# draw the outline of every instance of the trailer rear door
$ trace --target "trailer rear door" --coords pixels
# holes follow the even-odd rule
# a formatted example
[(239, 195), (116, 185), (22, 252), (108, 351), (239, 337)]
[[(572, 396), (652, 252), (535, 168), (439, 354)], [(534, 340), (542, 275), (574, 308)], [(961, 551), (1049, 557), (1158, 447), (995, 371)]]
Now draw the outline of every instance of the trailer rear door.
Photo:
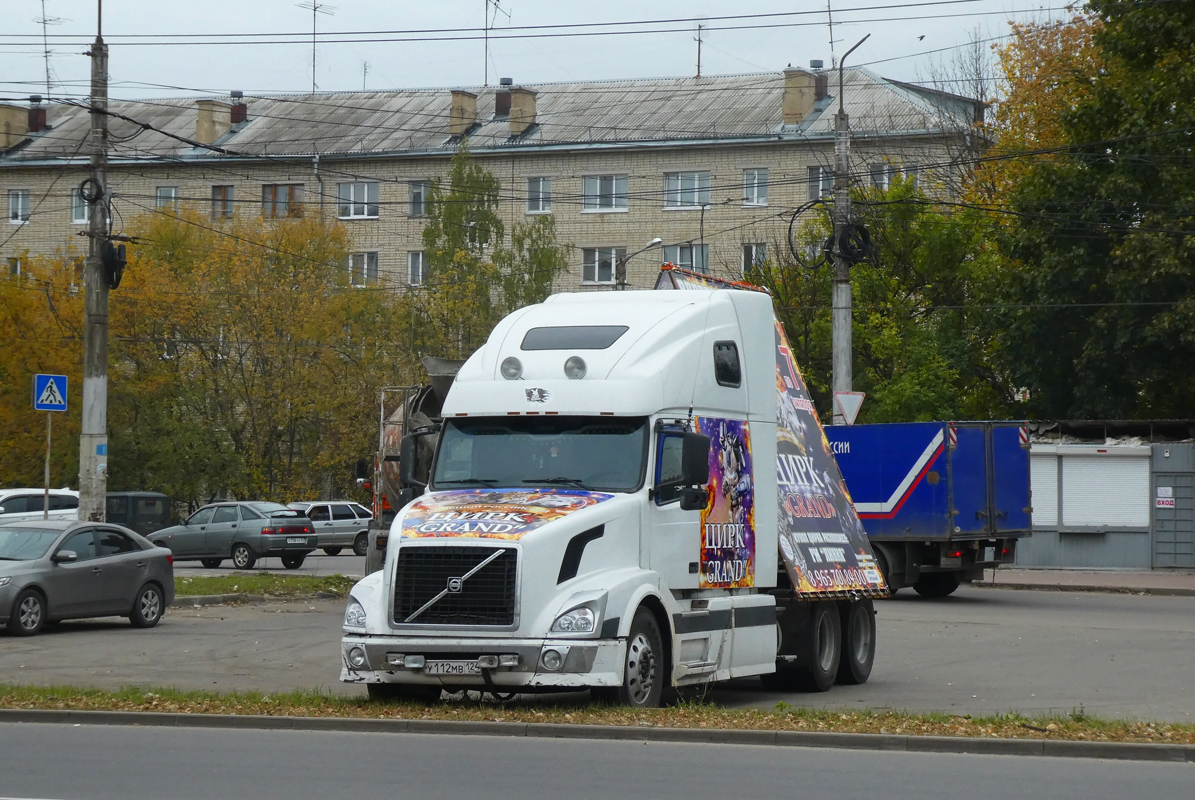
[(1020, 424), (992, 424), (991, 429), (991, 445), (992, 461), (990, 471), (993, 503), (992, 514), (995, 534), (1014, 534), (1029, 533), (1031, 529), (1030, 514), (1030, 477), (1029, 434), (1027, 426)]
[(983, 423), (951, 423), (948, 427), (948, 443), (952, 513), (956, 535), (981, 534), (988, 532), (990, 511), (989, 496), (988, 465), (990, 461), (988, 446), (989, 442), (988, 432), (989, 426)]

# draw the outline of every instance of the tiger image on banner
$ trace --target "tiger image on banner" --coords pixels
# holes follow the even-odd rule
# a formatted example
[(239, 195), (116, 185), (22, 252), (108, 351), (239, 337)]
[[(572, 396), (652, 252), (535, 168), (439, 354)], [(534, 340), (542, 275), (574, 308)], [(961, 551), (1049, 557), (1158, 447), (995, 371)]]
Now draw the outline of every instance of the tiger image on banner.
[(708, 499), (706, 507), (701, 514), (700, 588), (742, 588), (755, 586), (755, 550), (754, 475), (749, 425), (746, 421), (716, 418), (696, 418), (697, 431), (710, 438), (709, 467), (710, 480), (706, 487)]

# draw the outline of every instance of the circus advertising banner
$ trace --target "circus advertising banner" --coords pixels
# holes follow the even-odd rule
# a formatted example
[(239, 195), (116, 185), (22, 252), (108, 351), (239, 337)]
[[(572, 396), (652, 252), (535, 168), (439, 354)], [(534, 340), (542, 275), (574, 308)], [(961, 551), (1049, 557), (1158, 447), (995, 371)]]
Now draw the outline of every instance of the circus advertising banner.
[(452, 537), (518, 540), (539, 526), (612, 498), (611, 494), (569, 489), (493, 489), (485, 488), (444, 491), (423, 497), (408, 505), (401, 524), (401, 535), (405, 538)]
[(706, 488), (710, 499), (701, 514), (700, 588), (742, 588), (755, 586), (755, 545), (754, 474), (749, 425), (746, 421), (715, 418), (696, 418), (696, 430), (710, 438), (709, 467), (710, 480)]
[(781, 322), (775, 321), (778, 415), (777, 468), (779, 546), (791, 580), (798, 593), (854, 593), (869, 596), (885, 596), (887, 589), (875, 562), (869, 543), (800, 372), (793, 358)]

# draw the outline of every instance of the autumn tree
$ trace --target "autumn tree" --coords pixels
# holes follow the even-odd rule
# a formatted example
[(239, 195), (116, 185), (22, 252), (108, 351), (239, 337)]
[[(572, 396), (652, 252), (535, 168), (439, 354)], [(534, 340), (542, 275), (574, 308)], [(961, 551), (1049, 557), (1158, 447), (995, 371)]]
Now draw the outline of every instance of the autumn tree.
[[(1190, 266), (1195, 256), (1195, 157), (1191, 145), (1195, 117), (1195, 10), (1190, 3), (1129, 4), (1099, 0), (1091, 3), (1095, 72), (1079, 69), (1061, 81), (1065, 98), (1056, 128), (1037, 126), (1062, 140), (1055, 153), (1019, 164), (1007, 197), (1015, 216), (1001, 245), (1011, 262), (997, 289), (1003, 311), (994, 319), (1000, 335), (1002, 366), (1032, 393), (1029, 408), (1035, 416), (1062, 418), (1191, 417), (1195, 378), (1183, 367), (1195, 353), (1195, 278)], [(1044, 137), (1041, 145), (1055, 145), (1058, 140)]]

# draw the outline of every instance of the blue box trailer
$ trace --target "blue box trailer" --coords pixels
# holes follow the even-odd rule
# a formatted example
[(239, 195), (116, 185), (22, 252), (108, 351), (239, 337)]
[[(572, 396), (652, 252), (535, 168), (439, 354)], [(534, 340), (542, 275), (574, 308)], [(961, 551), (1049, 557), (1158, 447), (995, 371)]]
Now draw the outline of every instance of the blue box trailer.
[(1028, 428), (1022, 421), (897, 423), (826, 427), (826, 433), (880, 566), (893, 593), (906, 585), (926, 597), (948, 596), (962, 583), (982, 577), (983, 570), (1014, 561), (1016, 540), (1031, 535), (1030, 461)]

